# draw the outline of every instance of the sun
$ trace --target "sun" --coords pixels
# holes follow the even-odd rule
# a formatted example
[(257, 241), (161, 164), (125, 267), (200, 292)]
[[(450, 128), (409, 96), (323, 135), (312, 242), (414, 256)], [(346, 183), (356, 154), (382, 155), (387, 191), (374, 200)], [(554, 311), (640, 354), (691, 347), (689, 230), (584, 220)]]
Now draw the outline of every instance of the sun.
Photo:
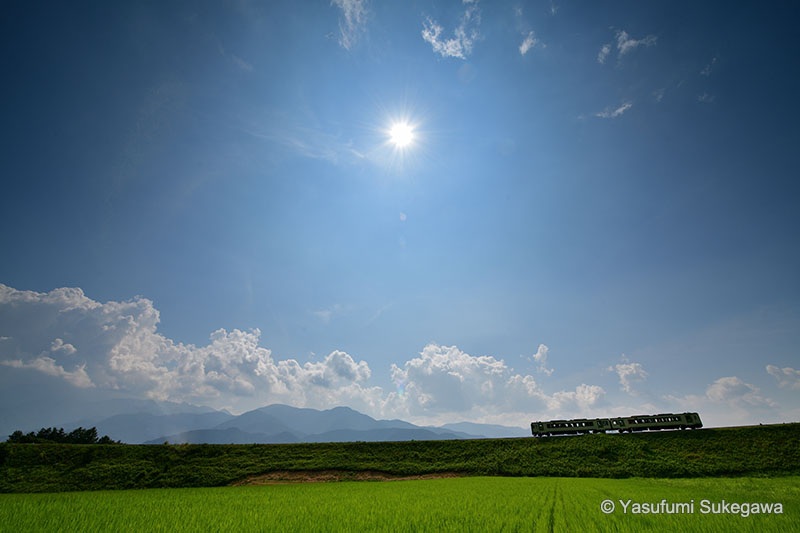
[(397, 122), (392, 125), (389, 131), (390, 142), (398, 148), (402, 148), (406, 147), (414, 141), (414, 130), (412, 126), (406, 122)]

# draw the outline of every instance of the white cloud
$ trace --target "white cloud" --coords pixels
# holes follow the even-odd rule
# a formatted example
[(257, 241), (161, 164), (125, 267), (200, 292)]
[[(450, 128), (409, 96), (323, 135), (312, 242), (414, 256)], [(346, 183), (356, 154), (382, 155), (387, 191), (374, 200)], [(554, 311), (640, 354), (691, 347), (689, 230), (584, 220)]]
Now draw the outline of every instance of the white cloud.
[(714, 65), (716, 63), (717, 59), (716, 57), (713, 57), (711, 62), (705, 66), (703, 70), (701, 72), (700, 70), (700, 75), (708, 77), (711, 73)]
[(540, 344), (538, 348), (536, 353), (531, 356), (531, 359), (535, 362), (539, 363), (539, 367), (537, 369), (538, 372), (546, 374), (548, 376), (552, 375), (554, 370), (546, 367), (547, 361), (547, 357), (549, 352), (549, 348), (545, 344)]
[(620, 57), (640, 46), (650, 47), (655, 45), (657, 41), (657, 37), (654, 35), (648, 35), (641, 39), (636, 40), (629, 37), (628, 33), (622, 30), (618, 30), (616, 33), (618, 56)]
[[(392, 365), (392, 379), (399, 391), (388, 396), (387, 406), (399, 413), (413, 416), (432, 415), (439, 413), (457, 413), (462, 417), (473, 419), (485, 418), (495, 413), (532, 412), (549, 413), (542, 416), (554, 416), (561, 413), (577, 413), (601, 400), (606, 392), (598, 386), (581, 384), (573, 391), (560, 391), (548, 396), (539, 386), (532, 376), (515, 373), (503, 360), (490, 356), (473, 356), (460, 350), (455, 346), (442, 346), (429, 343), (417, 357), (406, 361), (403, 367)], [(547, 354), (546, 346), (537, 353)]]
[(626, 111), (631, 108), (633, 104), (630, 102), (624, 102), (622, 105), (615, 109), (608, 107), (602, 111), (594, 114), (595, 117), (604, 118), (615, 118), (621, 116)]
[(789, 387), (795, 389), (800, 389), (800, 371), (790, 367), (779, 368), (779, 367), (772, 365), (767, 365), (766, 370), (769, 374), (776, 378), (780, 387)]
[(577, 387), (575, 391), (564, 391), (556, 392), (552, 397), (547, 400), (548, 406), (551, 410), (558, 411), (568, 407), (574, 406), (582, 410), (592, 406), (605, 397), (605, 391), (600, 386), (582, 384)]
[(332, 0), (330, 4), (339, 7), (342, 11), (342, 16), (339, 21), (339, 28), (340, 32), (339, 43), (345, 49), (350, 50), (356, 43), (360, 35), (364, 30), (366, 23), (367, 7), (367, 0)]
[(707, 388), (706, 393), (706, 397), (713, 402), (724, 402), (732, 404), (740, 404), (742, 403), (754, 406), (773, 406), (774, 402), (766, 398), (761, 397), (758, 393), (759, 389), (753, 385), (746, 383), (737, 377), (732, 376), (718, 379)]
[[(279, 401), (300, 405), (322, 406), (346, 402), (354, 407), (372, 410), (379, 407), (382, 391), (364, 385), (371, 371), (365, 361), (356, 361), (347, 353), (334, 350), (323, 361), (301, 364), (293, 359), (274, 361), (270, 350), (259, 346), (260, 331), (218, 330), (211, 334), (209, 344), (201, 346), (176, 342), (158, 333), (159, 314), (150, 300), (140, 297), (124, 302), (96, 302), (86, 297), (80, 289), (58, 289), (45, 293), (17, 290), (0, 284), (0, 320), (14, 335), (14, 343), (0, 344), (0, 361), (6, 367), (31, 370), (62, 378), (76, 386), (119, 390), (141, 397), (163, 400), (199, 402), (220, 407), (251, 408)], [(71, 338), (82, 349), (72, 352), (63, 337)]]
[(454, 31), (454, 37), (449, 39), (442, 39), (443, 27), (429, 16), (423, 23), (422, 37), (425, 41), (431, 44), (433, 51), (444, 57), (453, 57), (464, 59), (471, 53), (474, 41), (479, 38), (478, 28), (481, 22), (480, 11), (476, 1), (463, 0), (467, 7), (460, 20), (459, 24)]
[(648, 375), (640, 363), (621, 363), (614, 366), (607, 367), (609, 371), (615, 371), (618, 375), (621, 387), (623, 391), (630, 393), (634, 392), (633, 387), (633, 382), (640, 382), (646, 380)]
[(604, 64), (611, 50), (611, 44), (604, 44), (598, 53), (597, 58), (598, 63)]
[[(95, 302), (77, 288), (61, 288), (48, 292), (20, 291), (0, 284), (0, 320), (9, 339), (0, 344), (0, 372), (38, 372), (45, 387), (58, 378), (76, 387), (118, 393), (133, 397), (201, 404), (240, 412), (275, 402), (320, 408), (343, 404), (376, 417), (403, 417), (420, 421), (438, 418), (451, 422), (456, 415), (462, 419), (507, 422), (537, 416), (544, 418), (583, 416), (602, 402), (606, 392), (599, 386), (582, 383), (573, 389), (546, 393), (532, 376), (517, 373), (502, 360), (490, 355), (473, 356), (453, 346), (426, 345), (420, 354), (390, 368), (395, 391), (369, 385), (373, 374), (367, 362), (335, 349), (322, 359), (303, 362), (290, 358), (276, 360), (270, 349), (260, 346), (262, 332), (219, 329), (213, 332), (205, 345), (182, 344), (162, 335), (157, 329), (161, 317), (151, 301), (140, 296), (123, 302)], [(532, 358), (546, 375), (552, 371), (546, 367), (548, 348), (542, 344)]]
[(666, 88), (661, 88), (656, 90), (652, 93), (655, 100), (655, 101), (660, 103), (662, 101), (665, 94)]
[(528, 33), (519, 47), (520, 54), (524, 55), (532, 48), (536, 46), (540, 41), (534, 37), (534, 31), (529, 31)]

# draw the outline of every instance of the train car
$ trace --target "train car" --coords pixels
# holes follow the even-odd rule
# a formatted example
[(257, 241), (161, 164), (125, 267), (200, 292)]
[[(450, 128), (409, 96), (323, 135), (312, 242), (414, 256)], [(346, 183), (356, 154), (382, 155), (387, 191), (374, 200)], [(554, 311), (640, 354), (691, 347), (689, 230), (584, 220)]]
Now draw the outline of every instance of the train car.
[(636, 415), (629, 417), (614, 418), (610, 420), (612, 429), (617, 429), (620, 433), (642, 431), (647, 431), (671, 429), (698, 429), (704, 427), (697, 413), (688, 413), (676, 414), (667, 413), (655, 415)]
[(604, 433), (608, 431), (617, 431), (621, 433), (675, 429), (698, 429), (704, 427), (697, 412), (687, 413), (680, 414), (666, 413), (654, 415), (636, 415), (628, 417), (585, 419), (558, 420), (531, 422), (532, 435), (538, 437), (560, 435), (572, 435), (592, 433)]
[(584, 419), (556, 420), (544, 422), (535, 422), (531, 423), (532, 434), (535, 436), (568, 435), (595, 433), (604, 432), (610, 428), (610, 423), (608, 419), (601, 419)]

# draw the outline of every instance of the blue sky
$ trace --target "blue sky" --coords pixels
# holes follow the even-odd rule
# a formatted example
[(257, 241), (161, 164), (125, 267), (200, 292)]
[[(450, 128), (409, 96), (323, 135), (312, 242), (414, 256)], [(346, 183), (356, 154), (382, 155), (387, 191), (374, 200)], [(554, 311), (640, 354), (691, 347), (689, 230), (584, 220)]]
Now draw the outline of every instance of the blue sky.
[[(0, 381), (65, 382), (80, 390), (195, 403), (239, 411), (277, 401), (315, 407), (346, 404), (375, 416), (446, 422), (466, 419), (526, 425), (528, 418), (697, 410), (713, 425), (800, 419), (800, 265), (797, 167), (799, 70), (796, 7), (784, 2), (767, 7), (693, 2), (335, 2), (6, 4), (0, 35), (3, 113), (0, 212)], [(392, 144), (388, 131), (398, 121), (412, 126), (414, 140), (403, 149)]]

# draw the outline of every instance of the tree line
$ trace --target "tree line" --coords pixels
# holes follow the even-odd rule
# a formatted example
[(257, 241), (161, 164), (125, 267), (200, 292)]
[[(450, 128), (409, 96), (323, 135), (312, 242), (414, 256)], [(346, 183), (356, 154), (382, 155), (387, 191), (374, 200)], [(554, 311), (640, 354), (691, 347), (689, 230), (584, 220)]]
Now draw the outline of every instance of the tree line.
[(52, 428), (42, 428), (37, 432), (30, 432), (26, 434), (19, 430), (13, 432), (8, 438), (6, 442), (11, 443), (57, 443), (80, 444), (122, 444), (121, 441), (115, 441), (106, 435), (98, 439), (97, 427), (87, 428), (80, 427), (68, 433), (62, 428), (50, 427)]

